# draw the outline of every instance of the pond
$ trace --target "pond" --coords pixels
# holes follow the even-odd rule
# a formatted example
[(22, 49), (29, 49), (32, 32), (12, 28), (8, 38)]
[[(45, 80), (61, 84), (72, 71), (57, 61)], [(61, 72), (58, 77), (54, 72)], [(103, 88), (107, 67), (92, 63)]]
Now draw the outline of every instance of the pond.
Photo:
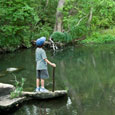
[[(60, 90), (63, 89), (68, 89), (69, 91), (68, 97), (66, 98), (54, 100), (43, 100), (45, 101), (36, 100), (26, 103), (13, 113), (15, 115), (21, 115), (19, 114), (28, 115), (47, 115), (45, 114), (52, 115), (96, 115), (115, 115), (115, 44), (103, 44), (105, 45), (98, 44), (98, 45), (76, 46), (69, 46), (61, 50), (54, 53), (53, 52), (52, 50), (46, 50), (47, 56), (49, 60), (56, 63), (55, 80), (56, 81), (55, 88)], [(15, 85), (15, 79), (14, 75), (18, 79), (16, 80), (21, 81), (22, 77), (26, 79), (24, 86), (24, 90), (27, 91), (34, 91), (36, 86), (35, 82), (36, 78), (36, 72), (35, 67), (36, 69), (35, 58), (35, 49), (33, 48), (31, 49), (20, 50), (13, 53), (7, 54), (0, 54), (0, 82), (7, 83)], [(45, 87), (50, 90), (52, 90), (52, 67), (48, 65), (48, 69), (50, 77), (50, 78), (45, 81)], [(5, 70), (11, 67), (20, 68), (20, 70), (15, 72), (11, 73), (6, 72)]]

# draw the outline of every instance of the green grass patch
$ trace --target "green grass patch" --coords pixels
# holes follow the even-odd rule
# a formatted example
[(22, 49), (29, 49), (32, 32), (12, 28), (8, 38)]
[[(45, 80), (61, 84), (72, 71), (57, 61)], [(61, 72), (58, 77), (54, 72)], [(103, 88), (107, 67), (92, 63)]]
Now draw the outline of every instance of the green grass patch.
[(84, 40), (80, 42), (83, 43), (107, 43), (115, 41), (115, 28), (112, 29), (102, 30), (98, 32), (94, 32)]
[(112, 29), (101, 30), (101, 34), (109, 34), (115, 36), (115, 27)]

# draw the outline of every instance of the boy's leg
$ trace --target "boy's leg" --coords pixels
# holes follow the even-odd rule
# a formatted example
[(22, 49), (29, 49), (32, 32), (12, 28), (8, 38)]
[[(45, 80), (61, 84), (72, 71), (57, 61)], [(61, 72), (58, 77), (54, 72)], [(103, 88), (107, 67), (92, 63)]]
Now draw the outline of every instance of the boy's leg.
[(44, 79), (41, 79), (41, 87), (44, 88)]
[(48, 92), (48, 90), (44, 88), (44, 84), (45, 80), (43, 79), (41, 79), (41, 87), (40, 91), (43, 92)]
[(40, 81), (37, 77), (36, 82), (36, 86), (38, 89), (40, 84), (39, 83)]

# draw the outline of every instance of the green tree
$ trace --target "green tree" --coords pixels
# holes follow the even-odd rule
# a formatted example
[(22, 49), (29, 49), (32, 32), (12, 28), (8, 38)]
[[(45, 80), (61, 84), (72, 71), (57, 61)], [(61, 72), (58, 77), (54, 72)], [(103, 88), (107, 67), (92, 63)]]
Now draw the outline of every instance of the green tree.
[(14, 50), (19, 47), (21, 46), (30, 47), (31, 36), (33, 31), (33, 27), (39, 20), (38, 16), (35, 11), (30, 5), (31, 1), (26, 0), (22, 1), (24, 0), (1, 0), (0, 3), (0, 34), (0, 47), (6, 50)]
[(83, 0), (66, 0), (66, 2), (63, 12), (64, 10), (63, 15), (64, 13), (63, 24), (64, 30), (70, 33), (72, 37), (72, 39), (77, 39), (90, 34), (94, 31), (96, 31), (100, 29), (105, 29), (110, 28), (115, 26), (115, 7), (115, 2), (112, 0), (87, 0), (89, 1)]

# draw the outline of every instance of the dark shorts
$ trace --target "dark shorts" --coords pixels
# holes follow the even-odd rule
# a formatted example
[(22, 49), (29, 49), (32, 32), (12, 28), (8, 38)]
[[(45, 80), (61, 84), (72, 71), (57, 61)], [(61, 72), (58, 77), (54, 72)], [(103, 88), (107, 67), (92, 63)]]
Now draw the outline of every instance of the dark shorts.
[(49, 75), (47, 70), (37, 70), (36, 73), (36, 77), (40, 79), (45, 79), (49, 78)]

